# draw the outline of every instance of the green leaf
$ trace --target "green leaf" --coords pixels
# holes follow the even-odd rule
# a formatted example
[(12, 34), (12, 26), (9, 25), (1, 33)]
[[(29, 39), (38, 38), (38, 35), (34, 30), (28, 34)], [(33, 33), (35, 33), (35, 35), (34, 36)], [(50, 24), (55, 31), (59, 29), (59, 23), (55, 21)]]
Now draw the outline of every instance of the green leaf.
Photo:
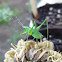
[(44, 36), (42, 34), (35, 29), (34, 28), (32, 36), (35, 38), (39, 38), (38, 39), (42, 37), (40, 36)]

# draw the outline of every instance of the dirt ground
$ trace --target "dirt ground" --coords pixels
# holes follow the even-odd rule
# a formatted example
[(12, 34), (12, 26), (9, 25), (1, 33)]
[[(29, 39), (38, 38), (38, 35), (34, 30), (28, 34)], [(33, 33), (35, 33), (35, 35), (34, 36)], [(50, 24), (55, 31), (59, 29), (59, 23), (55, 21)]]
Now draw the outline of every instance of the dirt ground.
[[(21, 34), (22, 31), (23, 33), (23, 28), (21, 26), (18, 22), (19, 21), (15, 19), (17, 18), (13, 18), (11, 22), (8, 24), (6, 24), (0, 25), (0, 62), (3, 62), (4, 58), (4, 56), (5, 52), (9, 50), (11, 46), (10, 43), (7, 42), (7, 39), (12, 37), (13, 35), (13, 30), (19, 30)], [(25, 25), (29, 25), (30, 15), (30, 13), (28, 9), (28, 0), (5, 0), (7, 1), (3, 0), (0, 0), (0, 3), (5, 2), (7, 3), (5, 4), (9, 4), (12, 8), (16, 8), (20, 10), (20, 11), (23, 13), (18, 16), (16, 17), (18, 17), (22, 20), (19, 20)]]

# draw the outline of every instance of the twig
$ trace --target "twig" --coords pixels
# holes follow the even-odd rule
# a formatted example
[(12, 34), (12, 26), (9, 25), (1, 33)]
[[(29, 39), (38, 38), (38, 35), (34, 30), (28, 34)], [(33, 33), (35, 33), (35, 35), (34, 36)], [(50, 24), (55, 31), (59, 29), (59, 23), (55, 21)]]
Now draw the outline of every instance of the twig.
[(36, 7), (36, 3), (35, 0), (30, 0), (32, 11), (35, 18), (36, 19), (38, 19), (38, 12)]

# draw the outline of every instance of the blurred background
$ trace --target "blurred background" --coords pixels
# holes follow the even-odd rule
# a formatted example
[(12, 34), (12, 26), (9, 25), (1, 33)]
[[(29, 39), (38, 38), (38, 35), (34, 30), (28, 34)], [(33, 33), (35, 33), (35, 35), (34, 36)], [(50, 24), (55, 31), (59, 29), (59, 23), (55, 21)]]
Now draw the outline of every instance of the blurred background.
[[(18, 40), (20, 40), (21, 38), (25, 38), (26, 36), (23, 36), (22, 37), (20, 36), (20, 33), (22, 33), (23, 32), (23, 28), (22, 28), (21, 23), (25, 26), (29, 26), (30, 20), (32, 19), (32, 12), (31, 12), (30, 0), (0, 0), (0, 62), (3, 62), (4, 59), (4, 54), (10, 49), (10, 47), (13, 47), (11, 45), (12, 42), (15, 45), (18, 42)], [(54, 18), (48, 18), (53, 15), (51, 15), (51, 12), (54, 13), (54, 12), (51, 11), (51, 12), (48, 12), (48, 10), (46, 9), (47, 10), (47, 13), (45, 13), (46, 14), (48, 13), (49, 14), (47, 18), (49, 20), (48, 22), (50, 21), (52, 25), (52, 26), (56, 24), (56, 22), (55, 21), (57, 21), (55, 20), (56, 19), (55, 17), (58, 16), (59, 17), (59, 19), (57, 18), (57, 20), (59, 20), (58, 22), (60, 21), (59, 25), (61, 24), (61, 26), (58, 26), (60, 28), (61, 27), (61, 29), (62, 29), (62, 24), (61, 23), (62, 22), (62, 12), (61, 11), (62, 11), (62, 9), (61, 8), (62, 6), (60, 6), (60, 7), (58, 6), (59, 7), (58, 10), (56, 10), (57, 8), (54, 9), (55, 12), (55, 14), (53, 14), (55, 16)], [(54, 31), (52, 33), (54, 33), (54, 35), (61, 37), (61, 39), (59, 41), (62, 42), (62, 40), (61, 40), (62, 39), (62, 33), (60, 33), (61, 34), (61, 36), (56, 33), (55, 35)], [(42, 10), (39, 11), (40, 16), (43, 13)], [(36, 0), (37, 5), (39, 1), (42, 1), (42, 0)], [(50, 19), (52, 20), (52, 19), (54, 19), (52, 24), (52, 21), (50, 21)], [(43, 0), (42, 4), (45, 1), (46, 2), (46, 0)], [(43, 16), (44, 14), (41, 16), (45, 18), (46, 16), (45, 17)], [(51, 35), (50, 35), (50, 38), (53, 38), (53, 37), (51, 37)], [(58, 14), (56, 13), (58, 11), (59, 12)], [(49, 9), (52, 10), (52, 8)], [(62, 45), (61, 45), (61, 48), (62, 48)], [(45, 10), (44, 8), (43, 11)], [(41, 14), (40, 12), (42, 12)], [(59, 47), (58, 49), (60, 49)], [(55, 24), (54, 23), (55, 22)], [(56, 30), (55, 31), (56, 32)], [(57, 0), (58, 1), (58, 0)], [(61, 0), (60, 0), (61, 1)], [(56, 6), (57, 7), (57, 6)], [(60, 11), (61, 10), (61, 11)], [(46, 12), (46, 11), (45, 11)], [(60, 16), (61, 15), (61, 16)], [(60, 17), (61, 17), (61, 18)], [(41, 18), (42, 19), (42, 18)], [(60, 19), (60, 20), (59, 19)], [(41, 21), (41, 20), (40, 20)], [(57, 27), (57, 26), (56, 26)], [(50, 27), (51, 28), (51, 27)], [(62, 31), (62, 30), (61, 30)], [(43, 32), (44, 33), (44, 32)], [(56, 34), (57, 34), (57, 35)], [(62, 50), (62, 49), (61, 50)]]
[[(6, 53), (10, 48), (11, 46), (12, 48), (11, 43), (11, 42), (15, 44), (16, 44), (18, 40), (22, 38), (20, 35), (20, 33), (24, 32), (23, 31), (23, 28), (21, 26), (19, 22), (20, 22), (24, 25), (29, 25), (30, 20), (31, 18), (30, 19), (31, 15), (31, 10), (29, 0), (0, 0), (0, 62), (3, 62), (4, 58), (5, 51)], [(17, 20), (18, 17), (19, 20)], [(8, 18), (7, 16), (8, 14)]]

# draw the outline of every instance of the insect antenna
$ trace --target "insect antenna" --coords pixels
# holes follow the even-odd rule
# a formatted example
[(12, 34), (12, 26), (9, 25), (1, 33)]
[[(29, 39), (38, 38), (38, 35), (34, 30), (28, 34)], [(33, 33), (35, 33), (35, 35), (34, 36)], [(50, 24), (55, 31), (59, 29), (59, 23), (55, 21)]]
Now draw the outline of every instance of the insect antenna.
[(20, 26), (21, 24), (22, 28), (24, 26), (20, 21), (16, 15), (16, 18)]

